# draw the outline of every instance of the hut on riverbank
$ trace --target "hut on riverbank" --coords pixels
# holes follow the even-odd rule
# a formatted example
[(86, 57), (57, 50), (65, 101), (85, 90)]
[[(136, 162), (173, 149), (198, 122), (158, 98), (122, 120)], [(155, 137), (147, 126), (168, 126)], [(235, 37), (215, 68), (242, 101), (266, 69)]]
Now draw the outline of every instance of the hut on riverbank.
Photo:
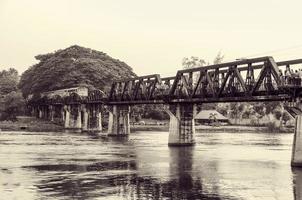
[(196, 123), (199, 124), (204, 124), (221, 123), (229, 123), (229, 119), (228, 118), (224, 116), (220, 113), (215, 110), (203, 110), (199, 112), (195, 118)]

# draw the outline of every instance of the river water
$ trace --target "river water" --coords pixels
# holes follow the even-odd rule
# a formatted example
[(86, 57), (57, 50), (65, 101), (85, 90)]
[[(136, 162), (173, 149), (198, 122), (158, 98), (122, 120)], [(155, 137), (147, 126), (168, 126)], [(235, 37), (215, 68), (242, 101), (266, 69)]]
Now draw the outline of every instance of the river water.
[(84, 134), (68, 133), (0, 132), (0, 199), (6, 200), (11, 199), (103, 199), (253, 199), (278, 199), (283, 200), (302, 199), (302, 170), (291, 169), (290, 162), (293, 134), (236, 133), (209, 133), (205, 132), (196, 133), (196, 145), (192, 147), (177, 147), (171, 148), (167, 147), (168, 137), (168, 132), (136, 132), (125, 138), (112, 138), (93, 136)]

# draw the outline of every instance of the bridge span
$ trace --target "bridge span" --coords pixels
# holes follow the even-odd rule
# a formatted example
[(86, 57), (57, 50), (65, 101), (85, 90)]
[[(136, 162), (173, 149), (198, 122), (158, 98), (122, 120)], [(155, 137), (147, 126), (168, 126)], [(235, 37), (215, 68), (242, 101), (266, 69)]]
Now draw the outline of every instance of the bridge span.
[(296, 120), (295, 134), (293, 146), (292, 163), (293, 166), (302, 166), (302, 105), (301, 101), (302, 93), (301, 78), (284, 76), (282, 73), (297, 65), (302, 64), (302, 59), (277, 62), (271, 57), (259, 57), (261, 58), (247, 59), (225, 63), (189, 69), (179, 70), (175, 77), (166, 77), (162, 78), (157, 74), (126, 79), (113, 82), (109, 93), (105, 94), (101, 91), (97, 90), (89, 92), (88, 96), (81, 96), (74, 92), (65, 98), (58, 95), (49, 98), (46, 96), (29, 100), (28, 106), (31, 110), (32, 114), (40, 118), (45, 118), (53, 121), (57, 119), (63, 123), (66, 129), (71, 129), (79, 131), (102, 131), (102, 113), (106, 108), (109, 112), (108, 136), (124, 136), (130, 134), (130, 122), (129, 115), (131, 105), (144, 104), (165, 104), (165, 111), (170, 115), (169, 132), (169, 139), (168, 144), (171, 146), (185, 146), (194, 144), (194, 119), (198, 111), (198, 104), (220, 102), (242, 102), (265, 101), (284, 101), (285, 107)]

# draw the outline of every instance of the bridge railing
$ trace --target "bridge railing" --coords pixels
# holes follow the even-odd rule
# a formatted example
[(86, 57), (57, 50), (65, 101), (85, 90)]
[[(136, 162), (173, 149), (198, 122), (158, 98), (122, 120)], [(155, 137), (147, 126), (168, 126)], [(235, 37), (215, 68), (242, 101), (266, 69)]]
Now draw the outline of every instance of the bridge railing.
[(222, 99), (226, 97), (254, 97), (268, 95), (279, 95), (281, 91), (280, 88), (287, 87), (291, 87), (284, 80), (279, 67), (294, 65), (302, 63), (302, 59), (289, 61), (285, 61), (276, 63), (272, 57), (259, 57), (261, 58), (247, 59), (225, 63), (201, 67), (189, 69), (179, 70), (175, 77), (160, 78), (157, 74), (139, 77), (131, 79), (118, 81), (113, 83), (108, 100), (110, 102), (129, 102), (162, 100), (167, 101), (172, 100), (209, 99), (209, 101), (215, 101), (215, 99)]
[[(177, 99), (190, 98), (220, 98), (229, 96), (256, 95), (264, 91), (267, 92), (271, 92), (278, 90), (278, 86), (281, 84), (278, 67), (272, 57), (260, 57), (262, 58), (249, 59), (226, 63), (202, 67), (190, 69), (180, 70), (178, 71), (173, 85), (170, 92), (170, 96)], [(258, 78), (255, 78), (256, 74)]]
[(152, 75), (144, 76), (123, 80), (114, 82), (112, 85), (108, 100), (111, 101), (125, 101), (146, 100), (150, 100), (155, 98), (154, 94), (157, 92), (158, 88), (157, 89), (158, 84), (161, 84), (161, 80), (159, 75), (158, 74), (154, 74)]

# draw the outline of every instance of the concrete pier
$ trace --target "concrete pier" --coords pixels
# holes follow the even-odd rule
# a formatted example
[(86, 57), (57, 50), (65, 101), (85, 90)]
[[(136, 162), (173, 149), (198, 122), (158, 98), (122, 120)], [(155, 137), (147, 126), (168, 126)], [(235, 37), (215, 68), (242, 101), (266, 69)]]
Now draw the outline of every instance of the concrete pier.
[(70, 119), (70, 107), (66, 105), (64, 107), (65, 115), (64, 120), (65, 118), (64, 123), (64, 128), (66, 129), (70, 127), (70, 121), (69, 123)]
[(126, 136), (130, 134), (130, 116), (129, 118), (130, 111), (130, 107), (127, 105), (113, 105), (108, 108), (109, 112), (108, 134), (108, 136)]
[(197, 112), (196, 105), (194, 104), (171, 104), (166, 110), (170, 117), (169, 130), (169, 138), (168, 145), (171, 146), (191, 146), (195, 144), (195, 126), (194, 117), (196, 116)]
[[(86, 112), (84, 112), (84, 120), (85, 124), (87, 119), (87, 131), (89, 132), (98, 133), (102, 132), (102, 120), (101, 105), (99, 104), (92, 104), (90, 105), (86, 105)], [(86, 116), (87, 114), (87, 118)]]
[(38, 118), (42, 119), (43, 117), (43, 112), (41, 107), (39, 105), (38, 110)]
[(55, 110), (53, 109), (55, 109), (54, 106), (50, 105), (48, 107), (49, 112), (49, 116), (48, 116), (50, 121), (53, 122), (54, 122), (54, 120)]
[(84, 132), (88, 130), (88, 117), (89, 115), (86, 107), (85, 105), (82, 109), (83, 119), (82, 127), (82, 131), (84, 131)]
[(65, 118), (64, 127), (66, 131), (79, 132), (81, 132), (82, 127), (81, 112), (81, 106), (79, 105), (65, 105), (64, 110), (65, 108)]
[(293, 144), (292, 151), (292, 155), (291, 166), (296, 167), (302, 167), (302, 115), (300, 114), (295, 117), (295, 130)]

